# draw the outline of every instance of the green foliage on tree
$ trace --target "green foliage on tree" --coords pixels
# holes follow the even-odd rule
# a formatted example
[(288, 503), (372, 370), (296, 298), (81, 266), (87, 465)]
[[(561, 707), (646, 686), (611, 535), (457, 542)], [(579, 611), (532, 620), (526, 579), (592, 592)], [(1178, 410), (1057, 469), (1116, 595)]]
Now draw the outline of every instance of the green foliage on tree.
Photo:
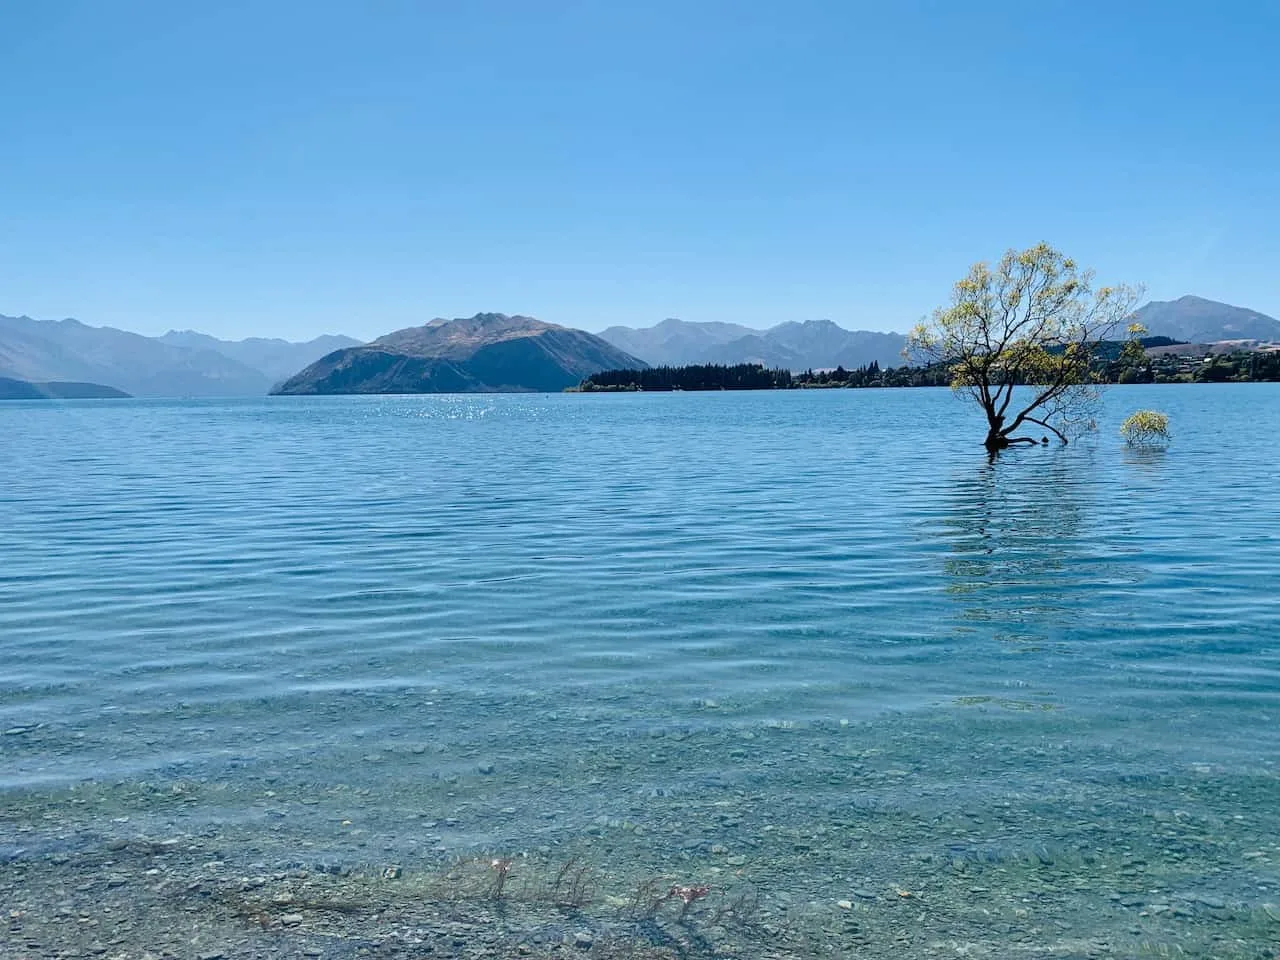
[(1168, 416), (1161, 412), (1149, 410), (1140, 410), (1131, 415), (1123, 422), (1120, 431), (1129, 445), (1146, 445), (1167, 442), (1170, 437), (1168, 430)]
[(907, 357), (923, 364), (942, 363), (950, 370), (952, 387), (978, 404), (987, 420), (986, 447), (993, 452), (1017, 443), (1037, 443), (1036, 437), (1019, 435), (1022, 429), (1037, 425), (1064, 441), (1093, 425), (1092, 409), (1097, 397), (1094, 353), (1098, 345), (1111, 336), (1131, 313), (1140, 294), (1129, 286), (1093, 287), (1093, 272), (1080, 269), (1073, 260), (1044, 243), (1021, 251), (1009, 250), (994, 267), (978, 262), (954, 288), (950, 304), (935, 311), (930, 320), (917, 326), (908, 337)]

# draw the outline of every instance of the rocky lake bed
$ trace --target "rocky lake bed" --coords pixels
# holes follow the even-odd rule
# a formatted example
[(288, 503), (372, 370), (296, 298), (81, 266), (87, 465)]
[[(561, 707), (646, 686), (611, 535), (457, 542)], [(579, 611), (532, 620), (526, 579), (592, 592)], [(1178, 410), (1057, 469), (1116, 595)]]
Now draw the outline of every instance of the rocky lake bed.
[[(904, 723), (891, 741), (868, 747), (868, 730), (834, 724), (795, 724), (738, 732), (672, 729), (593, 748), (580, 762), (601, 772), (592, 788), (608, 812), (591, 816), (511, 797), (501, 784), (514, 759), (478, 760), (466, 774), (431, 779), (391, 806), (366, 787), (273, 782), (244, 795), (239, 784), (194, 779), (84, 784), (61, 790), (11, 794), (0, 820), (8, 839), (0, 847), (0, 900), (6, 905), (2, 955), (25, 958), (450, 957), (804, 958), (809, 957), (1193, 957), (1271, 960), (1280, 937), (1280, 843), (1271, 823), (1232, 814), (1247, 791), (1249, 807), (1280, 810), (1280, 779), (1272, 769), (1239, 778), (1208, 767), (1085, 789), (1060, 783), (1044, 794), (1013, 792), (954, 809), (909, 799), (922, 771), (901, 762), (937, 732)], [(753, 771), (746, 780), (624, 789), (652, 779), (655, 759), (671, 761), (675, 752), (690, 767), (737, 754)], [(802, 764), (815, 775), (791, 794), (769, 789), (780, 764)], [(363, 762), (412, 764), (429, 754), (408, 746)], [(1001, 761), (1013, 767), (1035, 762), (1039, 747), (1022, 746)], [(221, 821), (227, 807), (261, 811), (256, 820)], [(550, 793), (557, 771), (540, 784), (530, 768), (517, 779)]]

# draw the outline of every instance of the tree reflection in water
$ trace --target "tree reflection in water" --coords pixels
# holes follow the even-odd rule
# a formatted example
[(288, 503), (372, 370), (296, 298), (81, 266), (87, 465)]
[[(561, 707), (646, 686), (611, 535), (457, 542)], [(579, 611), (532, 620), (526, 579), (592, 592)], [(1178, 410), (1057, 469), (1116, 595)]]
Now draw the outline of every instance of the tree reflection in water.
[(1169, 451), (1165, 445), (1148, 445), (1127, 445), (1122, 448), (1122, 453), (1125, 464), (1138, 470), (1159, 476), (1163, 473)]
[(1089, 549), (1083, 531), (1090, 492), (1077, 457), (1067, 455), (1047, 457), (1005, 456), (984, 462), (973, 472), (956, 478), (943, 528), (949, 550), (943, 562), (947, 593), (959, 601), (962, 621), (992, 624), (1001, 639), (1040, 643), (1059, 634), (1088, 601)]

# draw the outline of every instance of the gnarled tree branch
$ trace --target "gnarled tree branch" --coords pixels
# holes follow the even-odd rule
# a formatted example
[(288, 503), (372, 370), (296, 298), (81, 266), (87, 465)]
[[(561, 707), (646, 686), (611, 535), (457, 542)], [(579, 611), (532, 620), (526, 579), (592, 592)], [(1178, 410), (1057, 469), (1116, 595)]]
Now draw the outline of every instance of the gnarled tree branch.
[[(1065, 443), (1072, 432), (1091, 421), (1085, 412), (1096, 396), (1089, 363), (1098, 344), (1127, 319), (1137, 301), (1138, 291), (1128, 286), (1093, 288), (1093, 274), (1044, 243), (1020, 252), (1009, 250), (994, 267), (980, 262), (954, 288), (951, 305), (940, 309), (909, 336), (907, 354), (916, 358), (950, 365), (953, 388), (965, 390), (982, 409), (988, 422), (986, 444), (992, 451), (1016, 443), (1037, 443), (1034, 439), (1013, 437), (1014, 432), (1028, 422), (1041, 426)], [(1030, 398), (1022, 401), (1022, 387), (1030, 388)]]

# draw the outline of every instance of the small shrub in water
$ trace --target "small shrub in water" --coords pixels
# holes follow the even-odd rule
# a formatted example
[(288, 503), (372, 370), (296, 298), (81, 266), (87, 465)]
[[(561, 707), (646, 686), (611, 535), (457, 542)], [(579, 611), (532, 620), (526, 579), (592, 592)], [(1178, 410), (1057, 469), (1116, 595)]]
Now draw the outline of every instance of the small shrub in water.
[(1169, 438), (1168, 427), (1168, 415), (1150, 410), (1141, 410), (1129, 416), (1121, 426), (1120, 431), (1129, 445), (1146, 445), (1167, 442)]

